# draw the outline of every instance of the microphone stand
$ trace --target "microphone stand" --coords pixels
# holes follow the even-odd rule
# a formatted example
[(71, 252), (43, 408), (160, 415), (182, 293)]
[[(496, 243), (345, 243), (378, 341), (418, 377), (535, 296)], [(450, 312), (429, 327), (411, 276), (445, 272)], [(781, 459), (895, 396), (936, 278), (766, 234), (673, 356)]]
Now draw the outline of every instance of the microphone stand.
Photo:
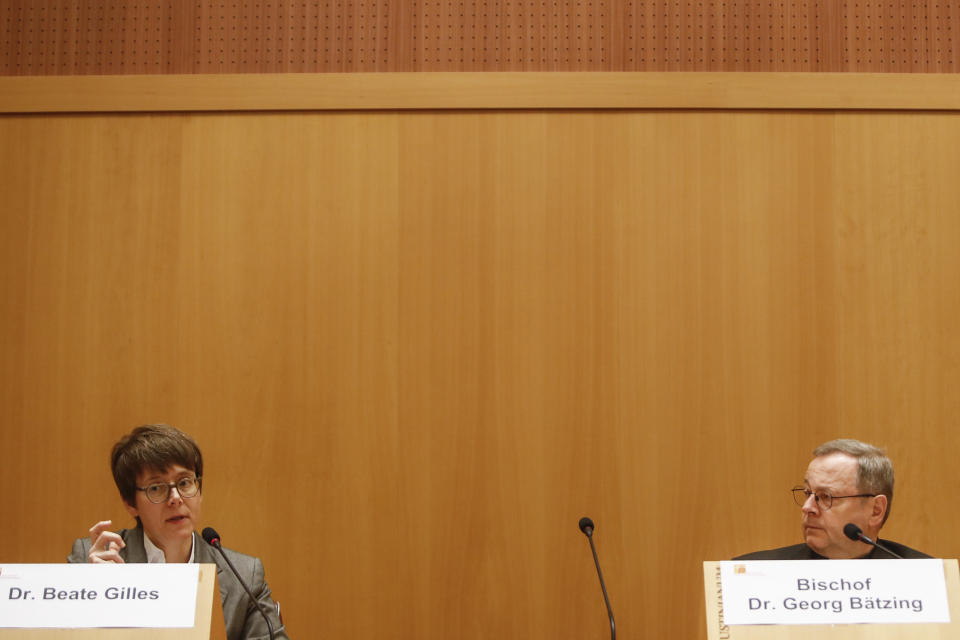
[[(245, 591), (253, 605), (263, 617), (266, 623), (270, 640), (273, 640), (275, 633), (269, 617), (260, 605), (259, 601), (252, 593), (242, 578), (234, 565), (222, 548), (219, 538), (210, 528), (204, 530), (204, 539), (212, 546), (218, 550), (221, 556), (227, 563), (229, 567), (237, 578), (238, 581)], [(210, 540), (206, 540), (208, 529), (213, 534)]]
[(609, 619), (611, 631), (611, 640), (616, 640), (615, 622), (604, 580), (602, 574), (598, 557), (592, 535), (593, 531), (593, 522), (587, 518), (582, 518), (580, 524), (580, 528), (587, 537), (590, 545), (602, 591)]

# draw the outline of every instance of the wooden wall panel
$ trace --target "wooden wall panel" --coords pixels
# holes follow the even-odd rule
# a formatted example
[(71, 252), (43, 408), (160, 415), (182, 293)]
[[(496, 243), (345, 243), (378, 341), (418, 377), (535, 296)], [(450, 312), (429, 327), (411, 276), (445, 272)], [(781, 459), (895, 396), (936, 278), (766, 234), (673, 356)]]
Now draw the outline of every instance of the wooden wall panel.
[(453, 110), (578, 109), (765, 109), (957, 111), (960, 107), (960, 74), (879, 74), (654, 72), (590, 73), (563, 72), (322, 74), (256, 74), (137, 76), (0, 76), (0, 113), (61, 113), (307, 111), (362, 110), (372, 111), (434, 109)]
[(128, 522), (109, 479), (106, 451), (120, 434), (141, 421), (166, 420), (193, 432), (206, 452), (205, 521), (219, 528), (228, 545), (260, 555), (295, 636), (377, 638), (606, 637), (604, 614), (587, 543), (575, 523), (590, 514), (623, 637), (704, 637), (700, 561), (797, 541), (798, 511), (788, 496), (816, 443), (844, 434), (888, 445), (898, 469), (898, 496), (885, 534), (939, 556), (956, 557), (953, 461), (960, 380), (960, 268), (957, 167), (960, 161), (960, 121), (953, 112), (465, 112), (7, 116), (0, 120), (0, 176), (5, 212), (0, 218), (0, 410), (2, 513), (16, 515), (0, 533), (3, 561), (56, 562), (96, 518)]
[(0, 75), (62, 75), (368, 72), (425, 71), (759, 71), (956, 73), (960, 68), (960, 48), (955, 44), (960, 25), (960, 7), (940, 0), (773, 0), (402, 0), (223, 2), (152, 0), (10, 0), (0, 5)]

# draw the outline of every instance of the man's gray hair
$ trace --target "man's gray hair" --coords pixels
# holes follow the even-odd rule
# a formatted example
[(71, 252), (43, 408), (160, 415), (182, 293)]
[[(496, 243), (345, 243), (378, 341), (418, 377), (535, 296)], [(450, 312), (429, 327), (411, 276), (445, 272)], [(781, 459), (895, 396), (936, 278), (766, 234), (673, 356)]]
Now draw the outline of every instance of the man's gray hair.
[(882, 525), (886, 520), (891, 510), (894, 490), (894, 471), (892, 463), (884, 450), (855, 439), (837, 439), (825, 443), (816, 448), (813, 452), (814, 457), (819, 457), (837, 453), (843, 453), (856, 459), (858, 463), (858, 472), (857, 479), (858, 491), (865, 493), (881, 494), (887, 496), (887, 507)]

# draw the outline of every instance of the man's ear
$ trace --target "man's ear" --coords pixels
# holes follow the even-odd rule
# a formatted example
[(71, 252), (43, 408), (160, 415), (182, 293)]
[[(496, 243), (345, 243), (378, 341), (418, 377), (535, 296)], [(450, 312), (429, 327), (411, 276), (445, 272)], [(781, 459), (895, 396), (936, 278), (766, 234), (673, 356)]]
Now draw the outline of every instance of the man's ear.
[(134, 506), (131, 505), (124, 500), (123, 503), (125, 508), (130, 515), (135, 518), (138, 518), (139, 514), (138, 513), (138, 509)]
[(879, 530), (884, 521), (888, 506), (888, 499), (886, 495), (881, 494), (873, 497), (873, 505), (869, 520), (869, 525)]

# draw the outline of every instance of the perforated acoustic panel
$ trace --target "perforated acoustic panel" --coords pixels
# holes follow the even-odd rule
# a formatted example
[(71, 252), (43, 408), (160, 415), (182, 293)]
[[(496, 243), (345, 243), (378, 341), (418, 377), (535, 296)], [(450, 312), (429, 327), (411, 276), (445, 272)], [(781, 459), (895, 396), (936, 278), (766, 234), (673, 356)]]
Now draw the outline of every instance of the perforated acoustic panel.
[(954, 43), (960, 25), (960, 3), (953, 0), (705, 0), (689, 1), (593, 0), (374, 0), (173, 2), (156, 0), (4, 1), (0, 4), (0, 75), (298, 72), (433, 71), (763, 71), (960, 72), (960, 51)]

